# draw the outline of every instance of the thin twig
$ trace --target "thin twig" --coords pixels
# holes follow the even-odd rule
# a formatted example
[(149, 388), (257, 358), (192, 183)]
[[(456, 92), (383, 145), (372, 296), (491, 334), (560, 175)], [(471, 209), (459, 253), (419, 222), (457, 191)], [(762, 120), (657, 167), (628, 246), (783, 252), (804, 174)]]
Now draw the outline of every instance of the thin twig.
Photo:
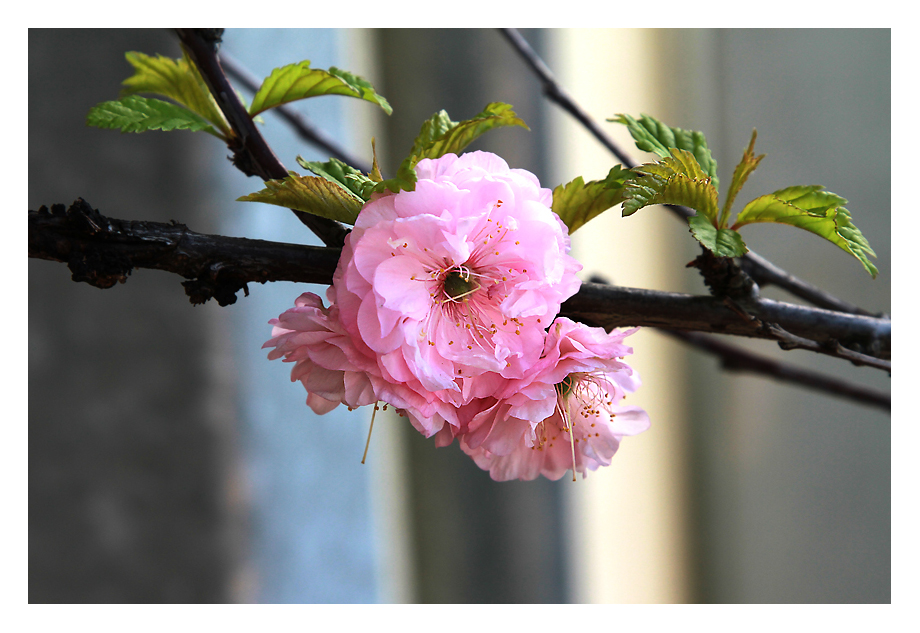
[(623, 152), (601, 129), (588, 113), (583, 110), (574, 99), (572, 99), (555, 78), (549, 68), (517, 30), (512, 28), (500, 28), (501, 33), (507, 38), (522, 57), (525, 62), (538, 76), (542, 84), (545, 96), (569, 113), (594, 135), (596, 139), (620, 160), (623, 165), (630, 168), (635, 166), (628, 155)]
[(891, 372), (891, 362), (851, 350), (841, 345), (837, 340), (833, 339), (820, 343), (814, 340), (793, 334), (778, 325), (759, 318), (751, 314), (730, 298), (723, 298), (724, 303), (745, 322), (756, 328), (769, 333), (771, 337), (775, 339), (783, 350), (802, 349), (847, 360), (858, 366), (864, 365)]
[(800, 298), (808, 298), (809, 302), (816, 306), (831, 310), (869, 316), (880, 316), (836, 297), (828, 293), (822, 289), (792, 275), (756, 253), (750, 251), (739, 260), (741, 268), (760, 286), (772, 285), (784, 288)]
[(820, 374), (754, 354), (732, 345), (727, 344), (714, 337), (696, 332), (676, 331), (661, 329), (660, 331), (701, 350), (718, 356), (724, 369), (731, 371), (748, 372), (773, 378), (778, 381), (823, 392), (865, 404), (879, 407), (890, 412), (891, 408), (891, 395), (885, 392)]
[[(545, 63), (516, 29), (503, 28), (499, 29), (526, 63), (540, 79), (545, 96), (577, 119), (596, 139), (617, 157), (626, 168), (634, 168), (636, 164), (561, 87)], [(781, 269), (753, 251), (750, 251), (741, 258), (742, 268), (760, 285), (772, 284), (783, 288), (795, 295), (817, 306), (848, 313), (869, 315), (872, 313), (837, 298)], [(680, 217), (686, 219), (695, 213), (682, 205), (663, 205)]]
[(891, 372), (891, 361), (883, 360), (845, 348), (838, 342), (833, 342), (827, 345), (821, 345), (815, 341), (794, 335), (786, 331), (778, 325), (764, 322), (763, 326), (774, 336), (780, 340), (779, 345), (783, 350), (803, 349), (847, 360), (858, 366), (864, 365)]
[[(247, 175), (258, 176), (264, 180), (283, 179), (288, 176), (288, 171), (269, 147), (246, 110), (223, 70), (217, 51), (217, 41), (210, 29), (176, 29), (185, 50), (198, 69), (232, 128), (234, 133), (229, 146), (234, 153), (233, 164)], [(303, 223), (309, 228), (328, 246), (338, 247), (342, 245), (347, 231), (340, 223), (296, 210), (292, 210)]]

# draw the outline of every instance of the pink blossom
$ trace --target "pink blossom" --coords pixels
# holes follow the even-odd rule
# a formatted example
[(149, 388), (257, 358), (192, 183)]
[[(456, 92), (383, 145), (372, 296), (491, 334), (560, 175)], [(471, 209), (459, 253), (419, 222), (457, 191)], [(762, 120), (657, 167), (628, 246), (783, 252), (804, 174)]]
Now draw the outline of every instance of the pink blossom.
[(368, 367), (369, 363), (362, 363), (349, 337), (337, 320), (337, 308), (324, 309), (321, 298), (312, 293), (303, 293), (295, 302), (295, 306), (269, 322), (273, 325), (272, 338), (264, 344), (263, 348), (274, 347), (267, 357), (271, 360), (283, 357), (285, 362), (295, 362), (291, 375), (291, 381), (301, 381), (308, 393), (307, 404), (318, 414), (326, 413), (342, 402), (354, 407), (375, 403), (378, 399), (368, 373), (358, 368), (360, 364)]
[(580, 264), (567, 254), (569, 239), (565, 226), (551, 210), (552, 194), (529, 172), (510, 169), (501, 158), (483, 151), (418, 162), (416, 191), (374, 197), (364, 206), (344, 246), (332, 285), (327, 291), (328, 309), (318, 295), (305, 293), (273, 323), (269, 357), (294, 363), (290, 379), (302, 382), (308, 393), (307, 404), (317, 413), (325, 413), (342, 403), (352, 408), (383, 401), (395, 408), (419, 431), (443, 447), (459, 437), (461, 448), (496, 479), (533, 479), (541, 474), (558, 480), (568, 468), (583, 474), (609, 463), (623, 436), (641, 432), (649, 427), (648, 416), (641, 408), (621, 406), (620, 400), (639, 386), (638, 377), (622, 359), (633, 352), (622, 340), (635, 330), (611, 333), (556, 317), (562, 302), (578, 290)]
[[(388, 381), (378, 366), (375, 354), (345, 331), (339, 318), (339, 310), (333, 301), (328, 309), (324, 307), (321, 298), (312, 293), (304, 293), (295, 302), (295, 306), (269, 322), (273, 325), (272, 337), (262, 348), (274, 348), (267, 357), (272, 360), (283, 357), (285, 362), (295, 362), (291, 375), (291, 381), (301, 381), (308, 393), (307, 404), (318, 414), (323, 414), (342, 404), (355, 408), (380, 401), (388, 403), (407, 414), (415, 427), (427, 437), (437, 433), (446, 422), (459, 425), (455, 408), (427, 392), (417, 382), (408, 384)], [(334, 298), (334, 289), (330, 288), (329, 295)]]
[(621, 342), (635, 330), (607, 333), (602, 328), (592, 328), (559, 317), (548, 332), (543, 356), (526, 378), (509, 382), (504, 391), (493, 398), (459, 435), (462, 449), (496, 480), (533, 479), (541, 474), (555, 481), (571, 468), (584, 475), (600, 466), (609, 465), (622, 437), (639, 433), (649, 428), (648, 414), (640, 407), (620, 405), (620, 400), (640, 386), (638, 376), (621, 358), (632, 353), (632, 349)]
[(418, 383), (422, 389), (457, 407), (494, 388), (505, 379), (522, 377), (539, 358), (547, 324), (555, 317), (562, 302), (577, 291), (580, 283), (575, 274), (581, 267), (568, 253), (568, 236), (564, 225), (551, 210), (552, 194), (530, 172), (510, 169), (502, 159), (485, 151), (456, 156), (451, 154), (418, 162), (416, 189), (374, 199), (362, 209), (353, 231), (349, 233), (334, 279), (339, 314), (345, 330), (375, 353), (381, 373), (387, 382)]

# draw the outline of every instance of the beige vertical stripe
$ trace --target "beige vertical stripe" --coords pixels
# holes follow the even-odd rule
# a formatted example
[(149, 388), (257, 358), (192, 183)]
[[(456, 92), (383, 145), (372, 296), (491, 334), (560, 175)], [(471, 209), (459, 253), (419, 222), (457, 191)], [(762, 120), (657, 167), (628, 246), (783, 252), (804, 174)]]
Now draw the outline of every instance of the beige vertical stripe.
[[(629, 338), (636, 354), (628, 360), (642, 377), (643, 387), (625, 402), (645, 407), (651, 417), (652, 429), (638, 436), (624, 439), (610, 467), (593, 473), (566, 492), (574, 597), (577, 602), (605, 603), (674, 603), (691, 599), (687, 575), (684, 449), (680, 440), (684, 428), (683, 355), (678, 345), (659, 334), (645, 329)], [(550, 65), (565, 89), (638, 161), (651, 160), (634, 146), (624, 126), (602, 122), (618, 113), (657, 115), (663, 119), (657, 53), (663, 32), (650, 30), (610, 30), (578, 29), (551, 31)], [(597, 272), (617, 285), (657, 289), (676, 289), (683, 266), (680, 244), (681, 232), (674, 219), (659, 208), (648, 208), (626, 219), (614, 208), (573, 235), (573, 254), (584, 264), (584, 279)], [(603, 178), (617, 160), (569, 116), (554, 107), (555, 131), (552, 156), (556, 161), (554, 183), (566, 182), (581, 174), (586, 180)]]

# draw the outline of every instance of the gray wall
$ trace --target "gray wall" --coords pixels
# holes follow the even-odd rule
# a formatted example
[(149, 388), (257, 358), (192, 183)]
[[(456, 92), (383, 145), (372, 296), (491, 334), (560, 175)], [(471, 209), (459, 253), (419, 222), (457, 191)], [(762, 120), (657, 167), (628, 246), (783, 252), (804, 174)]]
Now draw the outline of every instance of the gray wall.
[[(29, 260), (29, 602), (221, 602), (233, 599), (232, 585), (241, 547), (238, 507), (232, 502), (229, 473), (234, 453), (233, 411), (221, 370), (218, 306), (191, 306), (177, 277), (154, 271), (135, 271), (127, 283), (105, 291), (73, 282), (64, 263)], [(202, 232), (213, 231), (213, 224), (199, 211), (205, 192), (195, 175), (209, 140), (186, 133), (133, 135), (85, 127), (86, 112), (99, 101), (117, 98), (120, 82), (132, 72), (123, 56), (128, 49), (179, 56), (176, 40), (168, 31), (45, 31), (29, 30), (29, 209), (84, 198), (104, 214), (123, 219), (181, 221)]]
[[(877, 409), (773, 381), (721, 372), (713, 359), (694, 353), (693, 363), (695, 484), (698, 539), (696, 553), (700, 600), (719, 602), (891, 602), (891, 416)], [(732, 170), (749, 141), (752, 127), (758, 130), (757, 152), (767, 154), (737, 200), (736, 211), (751, 198), (794, 184), (819, 184), (848, 199), (853, 219), (878, 254), (879, 277), (873, 281), (856, 259), (814, 235), (784, 226), (747, 226), (741, 231), (749, 247), (798, 276), (870, 311), (891, 311), (891, 51), (889, 30), (816, 30), (747, 30), (669, 31), (662, 57), (671, 61), (672, 124), (705, 131), (719, 163), (723, 196)], [(771, 343), (743, 342), (747, 348), (788, 362), (886, 390), (892, 389), (887, 373), (802, 351), (783, 352)], [(799, 302), (781, 290), (767, 287), (763, 294), (774, 299)], [(698, 292), (706, 291), (693, 275), (686, 288)]]

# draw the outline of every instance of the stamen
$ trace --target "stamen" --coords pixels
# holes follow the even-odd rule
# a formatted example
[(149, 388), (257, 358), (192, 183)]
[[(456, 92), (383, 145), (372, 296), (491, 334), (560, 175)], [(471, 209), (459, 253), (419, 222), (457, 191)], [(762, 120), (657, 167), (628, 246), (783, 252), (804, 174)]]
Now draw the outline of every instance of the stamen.
[(362, 457), (361, 464), (364, 464), (367, 456), (371, 435), (374, 423), (375, 415), (379, 407), (378, 406), (379, 402), (374, 404), (374, 407), (370, 424), (369, 431), (363, 456)]
[(565, 399), (559, 393), (558, 384), (556, 384), (557, 396), (556, 409), (558, 410), (563, 421), (563, 431), (567, 431), (570, 436), (572, 459), (573, 482), (576, 482), (576, 462), (574, 440), (574, 424), (570, 422), (568, 410)]

